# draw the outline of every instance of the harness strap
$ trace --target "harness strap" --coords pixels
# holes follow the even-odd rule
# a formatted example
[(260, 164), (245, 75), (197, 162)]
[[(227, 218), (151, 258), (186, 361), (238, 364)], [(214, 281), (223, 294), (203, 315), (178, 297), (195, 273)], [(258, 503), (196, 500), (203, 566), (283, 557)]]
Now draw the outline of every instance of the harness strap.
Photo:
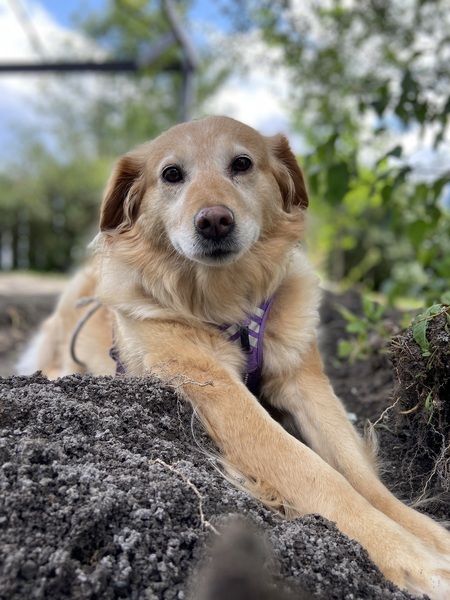
[(109, 352), (110, 357), (115, 361), (116, 365), (115, 376), (126, 375), (126, 368), (122, 361), (121, 361), (118, 349), (116, 345), (115, 334), (114, 326), (112, 329), (112, 346)]
[(268, 315), (273, 302), (274, 296), (262, 302), (252, 315), (250, 315), (241, 323), (232, 325), (224, 324), (218, 327), (222, 332), (228, 336), (228, 341), (239, 345), (246, 356), (246, 366), (243, 376), (244, 382), (250, 391), (256, 395), (259, 392), (263, 360), (263, 338)]
[[(270, 308), (273, 302), (274, 296), (267, 300), (263, 301), (253, 314), (249, 315), (243, 322), (236, 324), (223, 324), (216, 327), (227, 336), (229, 342), (237, 344), (244, 353), (246, 357), (246, 366), (243, 375), (244, 383), (253, 394), (258, 395), (260, 387), (263, 359), (263, 339), (265, 327)], [(126, 367), (120, 359), (120, 355), (115, 342), (114, 329), (113, 330), (113, 343), (109, 354), (116, 364), (116, 376), (126, 374)]]
[(83, 307), (95, 302), (94, 306), (89, 309), (80, 319), (77, 324), (73, 332), (71, 337), (70, 348), (70, 352), (72, 360), (81, 366), (86, 368), (86, 364), (77, 357), (75, 348), (78, 336), (80, 332), (86, 323), (92, 316), (100, 307), (102, 304), (93, 297), (87, 297), (85, 298), (81, 298), (76, 304), (77, 308)]

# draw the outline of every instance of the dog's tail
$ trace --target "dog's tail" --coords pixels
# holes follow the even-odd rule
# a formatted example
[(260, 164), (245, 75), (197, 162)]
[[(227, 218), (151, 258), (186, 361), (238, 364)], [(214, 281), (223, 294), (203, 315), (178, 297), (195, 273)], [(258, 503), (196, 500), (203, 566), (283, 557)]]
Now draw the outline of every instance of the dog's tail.
[(42, 372), (51, 379), (57, 378), (60, 368), (58, 354), (58, 350), (60, 346), (60, 334), (59, 317), (55, 314), (44, 321), (38, 332), (30, 342), (15, 366), (15, 373), (21, 375), (30, 375), (38, 371)]
[[(95, 292), (95, 268), (91, 265), (87, 265), (76, 274), (68, 283), (60, 297), (53, 313), (41, 325), (38, 332), (29, 344), (16, 366), (16, 373), (22, 375), (30, 375), (39, 370), (50, 379), (69, 374), (86, 372), (84, 364), (78, 360), (72, 347), (73, 332), (77, 332), (77, 325), (87, 313), (91, 314), (92, 298)], [(94, 302), (96, 311), (98, 305)], [(87, 298), (88, 302), (81, 300)]]

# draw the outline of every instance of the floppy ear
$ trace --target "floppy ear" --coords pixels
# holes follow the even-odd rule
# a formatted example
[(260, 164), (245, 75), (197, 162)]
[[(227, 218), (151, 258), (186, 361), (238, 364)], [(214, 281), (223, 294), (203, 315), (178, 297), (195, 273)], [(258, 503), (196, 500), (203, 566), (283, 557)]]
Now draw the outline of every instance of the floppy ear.
[(295, 208), (307, 209), (309, 201), (305, 180), (302, 172), (285, 136), (280, 134), (270, 138), (270, 146), (273, 159), (272, 170), (274, 176), (282, 193), (285, 211), (289, 213)]
[(102, 202), (100, 217), (100, 231), (112, 231), (123, 232), (131, 229), (136, 219), (140, 201), (144, 190), (142, 161), (136, 153), (131, 153), (122, 157), (118, 162), (109, 180)]

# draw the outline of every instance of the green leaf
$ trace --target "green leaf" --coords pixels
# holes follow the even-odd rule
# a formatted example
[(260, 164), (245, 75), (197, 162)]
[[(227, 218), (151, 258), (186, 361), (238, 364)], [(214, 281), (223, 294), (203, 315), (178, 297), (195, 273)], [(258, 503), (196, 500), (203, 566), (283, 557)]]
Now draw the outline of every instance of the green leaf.
[(350, 323), (353, 322), (361, 320), (358, 316), (349, 310), (344, 306), (339, 304), (338, 309), (339, 311), (346, 321)]
[(341, 202), (349, 188), (349, 181), (350, 177), (348, 165), (344, 161), (336, 164), (332, 164), (328, 169), (327, 174), (327, 178), (328, 194), (331, 199), (337, 202)]
[(428, 232), (428, 226), (426, 222), (422, 220), (417, 220), (407, 226), (406, 231), (408, 237), (417, 250), (417, 246), (421, 245)]
[(446, 316), (446, 323), (444, 327), (445, 332), (448, 334), (450, 334), (450, 315), (447, 311)]
[(347, 332), (352, 333), (362, 333), (367, 331), (367, 324), (362, 321), (355, 321), (350, 323), (346, 326), (346, 328)]
[(391, 156), (399, 158), (402, 154), (402, 147), (401, 145), (397, 145), (390, 151), (384, 156), (387, 157)]
[(376, 323), (380, 321), (384, 313), (385, 309), (383, 305), (377, 302), (372, 301), (371, 299), (364, 295), (362, 299), (363, 311), (364, 313), (371, 321)]
[(387, 158), (392, 156), (396, 158), (397, 158), (401, 157), (402, 153), (403, 150), (401, 145), (396, 145), (396, 146), (386, 153), (381, 156), (377, 161), (376, 165), (377, 167), (379, 166), (386, 161)]
[(427, 396), (425, 400), (425, 404), (424, 406), (426, 411), (430, 413), (427, 422), (428, 426), (431, 422), (433, 415), (433, 409), (432, 396), (432, 392), (430, 391)]
[(338, 357), (341, 358), (348, 358), (352, 353), (354, 349), (354, 344), (351, 342), (347, 340), (340, 340), (338, 347)]
[(378, 94), (372, 103), (373, 108), (377, 113), (380, 118), (382, 116), (389, 103), (390, 99), (390, 94), (389, 87), (388, 83), (384, 83), (386, 84), (381, 85), (378, 90)]
[(442, 304), (435, 304), (428, 308), (416, 318), (412, 328), (414, 341), (420, 346), (423, 356), (430, 356), (430, 344), (426, 336), (427, 327), (430, 319), (437, 314), (442, 311)]
[(450, 306), (450, 290), (446, 290), (448, 291), (443, 292), (440, 298), (440, 300), (443, 305)]

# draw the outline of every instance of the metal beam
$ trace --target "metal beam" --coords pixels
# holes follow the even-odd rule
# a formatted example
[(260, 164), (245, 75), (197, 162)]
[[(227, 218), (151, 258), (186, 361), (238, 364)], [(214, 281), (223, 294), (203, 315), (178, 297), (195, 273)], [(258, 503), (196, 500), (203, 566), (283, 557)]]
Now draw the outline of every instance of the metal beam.
[[(61, 61), (22, 63), (17, 62), (7, 63), (0, 63), (0, 73), (19, 73), (44, 72), (136, 72), (157, 61), (161, 55), (177, 41), (175, 34), (171, 32), (164, 35), (139, 57), (135, 60), (77, 61)], [(163, 71), (184, 71), (186, 66), (180, 61), (163, 66)]]
[(134, 60), (79, 61), (55, 61), (24, 63), (19, 62), (5, 63), (0, 63), (0, 74), (27, 73), (71, 73), (84, 72), (107, 73), (132, 73), (137, 72), (157, 61), (164, 52), (172, 45), (177, 44), (182, 50), (182, 59), (163, 66), (161, 70), (167, 72), (182, 72), (182, 92), (180, 117), (181, 121), (189, 120), (192, 107), (194, 103), (195, 93), (194, 79), (200, 63), (200, 59), (193, 45), (184, 30), (184, 26), (177, 12), (172, 0), (161, 0), (163, 9), (171, 27), (171, 32), (164, 35), (145, 52)]
[[(145, 61), (130, 60), (126, 61), (112, 61), (98, 62), (94, 61), (80, 62), (47, 62), (25, 63), (0, 63), (0, 73), (60, 72), (136, 72), (145, 67)], [(165, 71), (184, 71), (182, 63), (173, 63), (167, 65), (162, 69)]]

